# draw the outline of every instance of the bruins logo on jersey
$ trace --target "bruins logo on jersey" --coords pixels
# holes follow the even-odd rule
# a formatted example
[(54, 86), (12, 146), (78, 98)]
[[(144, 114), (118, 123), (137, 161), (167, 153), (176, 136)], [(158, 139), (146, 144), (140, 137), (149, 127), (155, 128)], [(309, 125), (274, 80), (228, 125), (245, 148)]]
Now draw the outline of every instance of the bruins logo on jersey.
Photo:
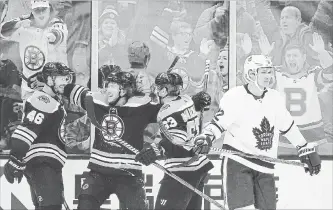
[(31, 46), (26, 47), (24, 54), (24, 63), (27, 68), (32, 71), (36, 71), (41, 69), (45, 63), (45, 55), (38, 47), (34, 46), (31, 45)]
[(260, 128), (253, 128), (252, 131), (254, 135), (257, 140), (257, 143), (256, 148), (267, 151), (268, 150), (272, 148), (272, 142), (274, 134), (274, 126), (270, 127), (270, 124), (267, 118), (265, 117), (261, 120)]
[[(101, 131), (101, 135), (106, 143), (112, 143), (110, 142), (114, 141), (114, 137), (112, 135), (117, 135), (120, 139), (124, 133), (125, 129), (124, 123), (123, 121), (118, 115), (114, 114), (108, 114), (103, 117), (101, 125), (104, 129), (108, 131), (108, 133)], [(112, 134), (110, 135), (108, 134)]]

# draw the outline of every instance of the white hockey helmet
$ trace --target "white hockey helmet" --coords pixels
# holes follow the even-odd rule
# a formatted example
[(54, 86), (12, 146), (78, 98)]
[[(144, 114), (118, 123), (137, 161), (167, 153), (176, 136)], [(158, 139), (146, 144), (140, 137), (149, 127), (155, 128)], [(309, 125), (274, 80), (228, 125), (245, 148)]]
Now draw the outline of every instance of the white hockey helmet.
[(264, 55), (251, 55), (245, 60), (244, 67), (243, 76), (246, 82), (257, 82), (255, 81), (251, 80), (249, 75), (250, 71), (254, 71), (253, 72), (256, 76), (258, 68), (274, 68), (274, 67), (270, 58)]

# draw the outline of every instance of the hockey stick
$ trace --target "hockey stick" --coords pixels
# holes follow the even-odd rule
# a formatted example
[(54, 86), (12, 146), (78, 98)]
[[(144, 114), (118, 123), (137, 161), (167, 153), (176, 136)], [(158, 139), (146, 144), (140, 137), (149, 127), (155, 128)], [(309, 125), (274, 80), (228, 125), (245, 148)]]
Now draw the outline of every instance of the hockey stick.
[[(95, 117), (94, 105), (92, 96), (86, 96), (85, 103), (85, 107), (87, 112), (87, 116), (89, 117), (92, 124), (99, 130), (114, 138), (114, 140), (135, 154), (138, 154), (139, 152), (138, 150), (120, 138), (116, 135), (112, 134), (106, 129), (103, 128), (98, 122)], [(220, 204), (216, 201), (197, 189), (187, 182), (168, 170), (161, 165), (157, 163), (153, 163), (154, 166), (158, 168), (171, 177), (191, 190), (209, 202), (212, 203), (221, 209), (224, 210), (225, 208)]]
[[(281, 163), (291, 165), (304, 167), (306, 165), (300, 162), (284, 160), (284, 159), (273, 158), (265, 156), (260, 156), (248, 154), (242, 152), (234, 151), (223, 149), (212, 147), (211, 146), (211, 151), (219, 152), (223, 154), (223, 153), (233, 155), (238, 155), (244, 157), (256, 159), (273, 163)], [(161, 122), (159, 125), (161, 131), (167, 139), (174, 143), (173, 138), (173, 137)], [(194, 146), (194, 145), (189, 144), (185, 144), (181, 146), (195, 147)]]
[[(206, 92), (207, 92), (208, 81), (209, 77), (210, 64), (210, 60), (206, 60), (205, 70), (204, 77), (204, 86), (203, 91)], [(204, 110), (203, 108), (200, 112), (199, 131), (201, 134), (203, 123), (203, 116)]]
[(171, 72), (171, 71), (173, 68), (177, 63), (180, 57), (177, 55), (174, 59), (167, 71), (167, 72)]
[(6, 17), (8, 12), (8, 1), (10, 0), (5, 0), (4, 3), (4, 7), (2, 12), (1, 15), (0, 19), (0, 23), (2, 23)]

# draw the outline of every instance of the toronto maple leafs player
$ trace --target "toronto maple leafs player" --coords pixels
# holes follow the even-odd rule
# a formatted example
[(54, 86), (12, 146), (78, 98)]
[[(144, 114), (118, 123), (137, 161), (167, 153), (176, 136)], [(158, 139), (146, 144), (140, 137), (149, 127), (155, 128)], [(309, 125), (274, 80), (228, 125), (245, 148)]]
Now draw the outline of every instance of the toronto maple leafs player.
[[(172, 73), (159, 73), (154, 81), (157, 88), (157, 94), (163, 106), (158, 113), (158, 121), (161, 121), (171, 137), (169, 139), (162, 130), (160, 139), (158, 139), (148, 147), (143, 149), (136, 157), (136, 161), (149, 165), (159, 159), (165, 159), (165, 167), (170, 171), (186, 181), (199, 190), (203, 192), (204, 182), (209, 170), (213, 168), (212, 164), (206, 156), (202, 155), (195, 159), (192, 158), (196, 155), (192, 149), (185, 145), (191, 143), (195, 135), (199, 132), (199, 116), (198, 112), (202, 109), (210, 105), (211, 99), (209, 95), (204, 92), (200, 92), (191, 97), (187, 95), (180, 95), (180, 91), (183, 85), (182, 78), (178, 74)], [(201, 209), (202, 199), (177, 181), (166, 175), (165, 175), (161, 182), (161, 185), (156, 200), (155, 209), (176, 209), (180, 210), (191, 209)]]
[[(321, 166), (321, 160), (315, 149), (314, 143), (308, 143), (303, 137), (290, 114), (287, 110), (283, 98), (278, 91), (268, 88), (274, 72), (271, 60), (267, 57), (262, 55), (252, 55), (246, 59), (244, 66), (244, 75), (249, 83), (243, 86), (236, 87), (228, 91), (223, 97), (220, 102), (220, 109), (208, 125), (204, 127), (202, 133), (195, 138), (195, 145), (194, 150), (198, 153), (205, 153), (215, 139), (219, 139), (224, 131), (225, 133), (223, 149), (242, 152), (255, 155), (259, 155), (277, 158), (279, 135), (284, 135), (297, 149), (301, 162), (306, 164), (305, 171), (310, 173), (310, 175), (319, 174)], [(229, 155), (227, 156), (222, 156), (222, 166), (221, 166), (223, 189), (226, 203), (229, 209), (276, 209), (276, 195), (274, 178), (273, 174), (274, 164), (257, 159), (246, 158), (236, 155)]]
[(14, 183), (14, 178), (20, 182), (24, 174), (30, 186), (32, 198), (35, 209), (42, 210), (61, 210), (61, 206), (63, 202), (63, 189), (62, 169), (65, 163), (67, 156), (65, 149), (64, 127), (66, 112), (60, 98), (64, 92), (64, 86), (69, 83), (75, 82), (75, 73), (65, 65), (58, 62), (50, 62), (44, 65), (42, 72), (43, 82), (46, 84), (41, 91), (36, 90), (27, 100), (24, 109), (22, 124), (19, 124), (11, 136), (11, 148), (9, 160), (4, 167), (4, 174), (9, 183)]

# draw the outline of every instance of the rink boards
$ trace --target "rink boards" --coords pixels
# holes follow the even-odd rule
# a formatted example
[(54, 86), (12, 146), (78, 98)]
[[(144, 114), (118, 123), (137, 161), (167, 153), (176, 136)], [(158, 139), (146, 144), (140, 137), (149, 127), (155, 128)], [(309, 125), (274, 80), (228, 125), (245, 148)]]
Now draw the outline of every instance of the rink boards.
[[(304, 173), (304, 169), (296, 166), (282, 165), (276, 165), (276, 173), (275, 177), (278, 197), (277, 209), (333, 209), (332, 199), (332, 182), (333, 164), (332, 160), (324, 160), (322, 164), (322, 170), (320, 175), (312, 177)], [(0, 161), (0, 210), (19, 209), (34, 209), (30, 197), (30, 193), (29, 186), (24, 178), (20, 184), (11, 185), (7, 182), (3, 173), (3, 167), (7, 160), (2, 158)], [(87, 160), (68, 160), (63, 170), (65, 193), (66, 200), (71, 209), (77, 208), (77, 196), (80, 190), (81, 184), (87, 172)], [(223, 204), (223, 197), (221, 194), (221, 185), (220, 160), (213, 160), (215, 168), (210, 171), (210, 175), (205, 186), (205, 193), (222, 204)], [(159, 182), (164, 174), (160, 170), (152, 166), (144, 168), (147, 196), (149, 200), (151, 210), (159, 188)], [(118, 199), (113, 195), (103, 204), (102, 209), (118, 209)], [(201, 209), (217, 209), (214, 205), (204, 201)]]

